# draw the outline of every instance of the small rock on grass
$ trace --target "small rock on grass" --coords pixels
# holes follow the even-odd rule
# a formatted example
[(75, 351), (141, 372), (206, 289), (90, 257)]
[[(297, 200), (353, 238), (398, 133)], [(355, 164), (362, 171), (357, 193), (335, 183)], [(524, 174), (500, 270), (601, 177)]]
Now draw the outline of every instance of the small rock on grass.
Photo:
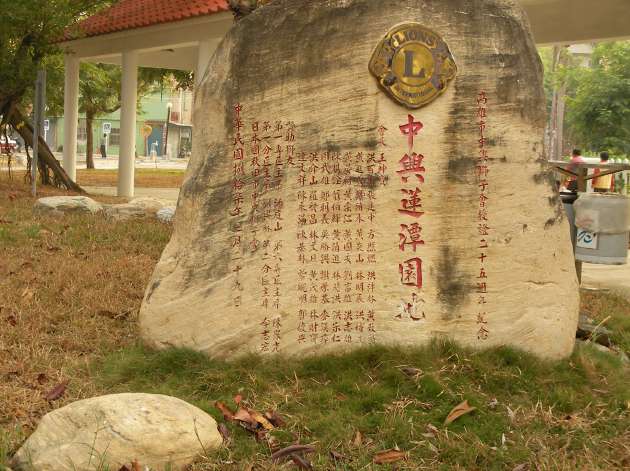
[(57, 215), (68, 213), (87, 213), (96, 214), (103, 210), (103, 206), (95, 200), (85, 196), (54, 196), (52, 197), (46, 197), (38, 199), (34, 206), (34, 211), (42, 213), (51, 213)]
[(175, 206), (165, 206), (156, 213), (157, 219), (161, 222), (166, 223), (170, 223), (172, 222), (175, 215), (175, 210), (176, 210)]
[(154, 469), (179, 469), (189, 464), (200, 455), (220, 447), (222, 442), (215, 420), (203, 411), (177, 398), (162, 395), (125, 393), (96, 397), (75, 402), (51, 412), (43, 417), (37, 428), (18, 451), (9, 464), (16, 471), (92, 471), (97, 468), (117, 470), (135, 458), (141, 465)]

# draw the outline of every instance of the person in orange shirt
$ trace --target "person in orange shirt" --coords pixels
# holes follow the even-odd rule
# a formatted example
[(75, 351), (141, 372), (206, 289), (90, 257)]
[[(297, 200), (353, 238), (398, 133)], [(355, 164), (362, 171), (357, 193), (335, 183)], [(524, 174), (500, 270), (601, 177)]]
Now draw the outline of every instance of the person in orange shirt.
[[(592, 184), (594, 192), (604, 193), (606, 192), (613, 191), (614, 183), (613, 176), (612, 174), (601, 176), (597, 176), (601, 173), (601, 169), (598, 168), (594, 170), (594, 175), (597, 175), (593, 178), (593, 182)], [(608, 152), (600, 152), (600, 163), (604, 164), (608, 162), (609, 158)]]

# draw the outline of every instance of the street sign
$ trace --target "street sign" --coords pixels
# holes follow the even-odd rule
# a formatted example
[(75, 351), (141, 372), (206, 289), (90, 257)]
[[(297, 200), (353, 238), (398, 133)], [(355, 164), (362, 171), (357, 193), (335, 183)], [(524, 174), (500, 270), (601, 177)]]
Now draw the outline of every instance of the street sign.
[(46, 131), (46, 132), (50, 130), (50, 121), (47, 119), (45, 119), (44, 122), (44, 131)]
[(103, 125), (103, 133), (106, 134), (110, 134), (112, 128), (111, 123), (107, 122), (104, 122)]

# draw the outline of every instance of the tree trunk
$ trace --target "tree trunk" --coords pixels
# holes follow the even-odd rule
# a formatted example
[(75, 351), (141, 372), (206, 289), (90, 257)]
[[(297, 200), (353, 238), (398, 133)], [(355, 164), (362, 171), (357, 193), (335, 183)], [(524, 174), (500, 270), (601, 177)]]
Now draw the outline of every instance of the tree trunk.
[[(42, 136), (39, 136), (38, 165), (42, 178), (42, 183), (50, 182), (48, 171), (52, 171), (55, 184), (59, 186), (63, 186), (68, 190), (83, 194), (86, 193), (78, 184), (72, 181), (50, 150)], [(8, 113), (8, 121), (18, 132), (24, 140), (25, 144), (32, 147), (33, 143), (33, 129), (31, 125), (17, 108), (13, 107)]]
[[(566, 79), (560, 84), (554, 84), (552, 103), (550, 126), (550, 144), (549, 155), (552, 160), (562, 160), (564, 144), (564, 123), (566, 90)], [(566, 65), (566, 53), (564, 46), (554, 46), (553, 51), (552, 74), (556, 73), (560, 67)]]
[(93, 123), (94, 115), (88, 112), (86, 115), (86, 169), (95, 169), (94, 163), (93, 150), (94, 152), (93, 139)]

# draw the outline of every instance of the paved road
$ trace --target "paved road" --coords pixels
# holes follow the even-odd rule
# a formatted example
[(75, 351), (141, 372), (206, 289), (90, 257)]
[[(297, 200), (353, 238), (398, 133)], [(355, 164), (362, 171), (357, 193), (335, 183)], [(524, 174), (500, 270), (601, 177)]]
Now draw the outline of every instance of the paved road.
[[(181, 159), (167, 160), (159, 158), (154, 162), (149, 159), (138, 158), (135, 162), (135, 168), (149, 168), (185, 170), (188, 164), (188, 159)], [(118, 169), (118, 157), (116, 156), (105, 159), (101, 159), (98, 155), (94, 156), (95, 169), (106, 169), (113, 170)], [(12, 168), (16, 170), (25, 169), (26, 154), (16, 154), (16, 158), (14, 159)], [(77, 163), (77, 169), (85, 169), (85, 156), (78, 156)], [(59, 153), (54, 153), (55, 157), (61, 161), (63, 155)]]
[[(147, 188), (135, 187), (135, 197), (153, 197), (170, 202), (174, 205), (177, 201), (179, 194), (179, 188)], [(115, 196), (117, 191), (116, 187), (100, 186), (82, 186), (90, 194), (100, 195)]]
[[(606, 288), (630, 298), (630, 264), (622, 265), (604, 265), (585, 263), (583, 265), (582, 286), (588, 288)], [(630, 262), (630, 252), (628, 259)]]

